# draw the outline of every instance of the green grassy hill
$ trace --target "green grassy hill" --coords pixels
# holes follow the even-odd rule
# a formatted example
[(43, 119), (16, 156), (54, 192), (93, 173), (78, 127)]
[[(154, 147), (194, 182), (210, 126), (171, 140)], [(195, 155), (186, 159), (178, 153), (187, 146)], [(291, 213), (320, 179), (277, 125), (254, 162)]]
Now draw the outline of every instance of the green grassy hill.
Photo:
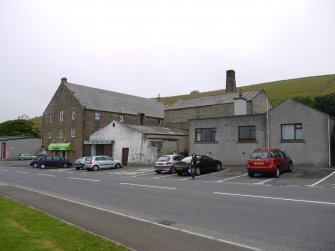
[[(264, 89), (272, 103), (275, 106), (284, 100), (298, 96), (306, 97), (310, 96), (312, 97), (321, 95), (325, 95), (331, 93), (335, 93), (335, 75), (329, 75), (308, 77), (295, 79), (285, 80), (240, 87), (237, 88), (243, 91), (256, 90), (260, 90)], [(167, 105), (171, 105), (175, 102), (180, 99), (186, 99), (199, 97), (216, 95), (225, 93), (225, 89), (223, 89), (213, 91), (194, 94), (181, 95), (168, 97), (162, 97), (162, 101)]]

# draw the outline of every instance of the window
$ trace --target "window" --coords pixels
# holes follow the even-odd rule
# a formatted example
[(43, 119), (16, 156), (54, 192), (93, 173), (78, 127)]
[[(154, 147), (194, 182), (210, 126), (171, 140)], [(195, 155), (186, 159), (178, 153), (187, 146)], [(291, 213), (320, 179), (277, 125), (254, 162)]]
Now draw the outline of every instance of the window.
[(123, 122), (123, 115), (120, 115), (120, 122)]
[(239, 141), (244, 142), (249, 142), (256, 141), (256, 127), (254, 126), (240, 126), (239, 129)]
[(48, 133), (48, 139), (51, 139), (52, 138), (52, 134), (50, 130)]
[(138, 117), (139, 115), (139, 125), (143, 125), (144, 124), (144, 120), (145, 114), (141, 113), (139, 113)]
[(71, 128), (71, 137), (74, 138), (75, 136), (75, 129), (73, 128)]
[(281, 139), (284, 141), (293, 141), (300, 140), (300, 142), (303, 138), (302, 124), (301, 123), (297, 123), (295, 124), (282, 124), (281, 127)]
[(63, 130), (61, 128), (59, 131), (59, 138), (63, 138)]
[(75, 115), (76, 115), (75, 111), (72, 111), (72, 120), (75, 120)]
[(49, 121), (51, 124), (52, 120), (52, 116), (50, 112), (49, 114)]
[(64, 117), (63, 119), (64, 115), (64, 112), (62, 111), (60, 111), (60, 121), (63, 121)]
[(195, 141), (198, 142), (216, 142), (216, 128), (199, 128), (195, 129)]
[(95, 112), (95, 120), (100, 120), (100, 112), (96, 111), (98, 112)]

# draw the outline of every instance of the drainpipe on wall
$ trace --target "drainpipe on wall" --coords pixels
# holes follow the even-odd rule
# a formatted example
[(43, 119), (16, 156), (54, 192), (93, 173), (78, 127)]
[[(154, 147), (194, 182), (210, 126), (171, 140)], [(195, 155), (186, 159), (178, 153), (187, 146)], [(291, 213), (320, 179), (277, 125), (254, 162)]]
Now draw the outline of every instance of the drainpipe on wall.
[(267, 135), (267, 148), (269, 151), (270, 147), (270, 136), (269, 121), (269, 105), (268, 98), (266, 98), (267, 102), (266, 103), (266, 119)]
[(327, 125), (328, 135), (328, 162), (329, 160), (328, 166), (331, 167), (331, 142), (330, 127), (330, 119), (328, 114), (327, 117), (327, 121), (328, 127)]

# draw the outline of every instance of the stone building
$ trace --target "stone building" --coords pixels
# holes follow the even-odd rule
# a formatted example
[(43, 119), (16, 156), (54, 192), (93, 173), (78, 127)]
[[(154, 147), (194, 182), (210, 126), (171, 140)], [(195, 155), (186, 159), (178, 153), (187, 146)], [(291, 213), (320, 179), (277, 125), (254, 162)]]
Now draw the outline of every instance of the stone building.
[(69, 83), (66, 78), (62, 78), (60, 85), (48, 105), (43, 114), (42, 137), (42, 144), (50, 153), (60, 155), (72, 160), (84, 155), (89, 156), (92, 150), (91, 145), (95, 144), (95, 154), (113, 155), (113, 142), (109, 141), (94, 142), (90, 142), (89, 138), (95, 132), (114, 121), (132, 125), (150, 125), (157, 126), (163, 124), (165, 106), (156, 99), (149, 99), (85, 86)]
[(272, 108), (271, 102), (268, 99), (264, 90), (258, 90), (243, 92), (237, 92), (235, 77), (235, 73), (232, 69), (227, 71), (226, 86), (226, 93), (224, 94), (211, 96), (180, 100), (170, 106), (165, 110), (164, 117), (164, 125), (170, 126), (182, 129), (188, 131), (189, 127), (189, 120), (194, 119), (212, 118), (226, 116), (233, 116), (241, 114), (254, 114), (263, 113)]

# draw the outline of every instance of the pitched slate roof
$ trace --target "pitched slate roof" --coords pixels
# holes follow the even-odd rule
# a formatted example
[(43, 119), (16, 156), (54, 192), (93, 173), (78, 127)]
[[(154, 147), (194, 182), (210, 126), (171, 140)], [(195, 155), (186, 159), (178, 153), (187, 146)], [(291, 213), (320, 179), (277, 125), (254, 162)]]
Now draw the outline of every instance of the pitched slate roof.
[[(234, 102), (234, 98), (238, 98), (239, 97), (239, 93), (228, 93), (224, 94), (211, 96), (207, 96), (198, 98), (188, 99), (179, 100), (170, 106), (169, 106), (168, 110), (172, 110), (179, 109), (196, 107), (205, 106), (215, 105)], [(243, 92), (242, 97), (250, 101), (263, 91), (261, 90), (252, 90), (254, 91), (249, 91)]]
[(164, 109), (166, 108), (162, 103), (155, 99), (146, 98), (105, 90), (69, 83), (65, 84), (82, 105), (88, 109), (92, 110), (114, 112), (126, 114), (130, 114), (137, 115), (140, 113), (144, 113), (147, 117), (164, 118)]
[(138, 131), (144, 133), (144, 134), (161, 135), (168, 135), (183, 136), (187, 136), (188, 134), (188, 133), (182, 130), (177, 129), (169, 127), (159, 126), (147, 126), (133, 125), (123, 124), (123, 125)]

